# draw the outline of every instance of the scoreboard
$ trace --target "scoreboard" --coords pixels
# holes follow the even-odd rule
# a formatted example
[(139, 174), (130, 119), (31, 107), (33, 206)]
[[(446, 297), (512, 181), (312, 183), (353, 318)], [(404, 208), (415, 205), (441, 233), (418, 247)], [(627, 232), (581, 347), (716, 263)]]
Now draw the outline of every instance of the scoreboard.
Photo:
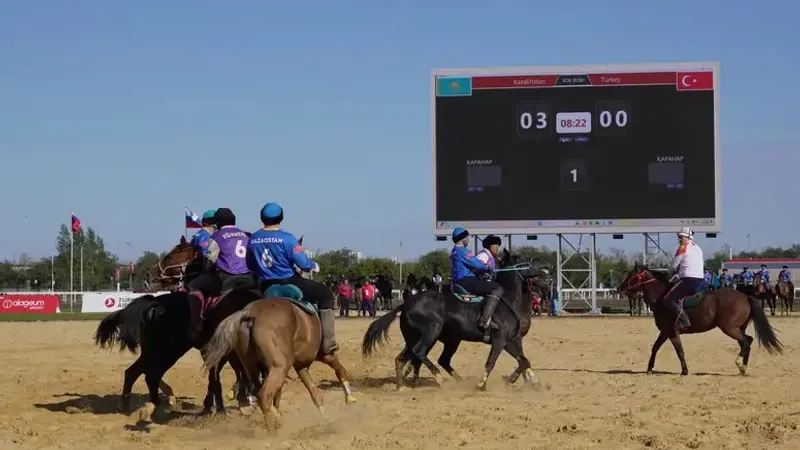
[(675, 233), (684, 225), (702, 233), (720, 231), (719, 135), (718, 131), (719, 63), (656, 64), (437, 70), (432, 75), (432, 129), (435, 235), (446, 235), (460, 225), (475, 234)]

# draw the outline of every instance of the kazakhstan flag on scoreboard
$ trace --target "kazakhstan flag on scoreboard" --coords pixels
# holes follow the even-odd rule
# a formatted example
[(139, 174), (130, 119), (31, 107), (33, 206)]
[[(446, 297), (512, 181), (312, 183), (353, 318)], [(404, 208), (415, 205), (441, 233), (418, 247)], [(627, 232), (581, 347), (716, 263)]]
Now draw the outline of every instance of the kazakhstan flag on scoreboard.
[(436, 81), (436, 95), (440, 97), (469, 96), (472, 94), (472, 85), (470, 77), (439, 77)]

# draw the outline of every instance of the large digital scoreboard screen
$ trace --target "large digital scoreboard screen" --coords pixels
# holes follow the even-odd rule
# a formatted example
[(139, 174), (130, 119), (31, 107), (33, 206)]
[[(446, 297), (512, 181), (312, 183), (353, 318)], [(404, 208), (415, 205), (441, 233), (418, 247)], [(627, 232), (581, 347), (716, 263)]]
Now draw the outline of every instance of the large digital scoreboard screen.
[(672, 233), (687, 225), (700, 232), (720, 232), (720, 195), (718, 113), (719, 63), (658, 64), (435, 70), (432, 79), (432, 128), (435, 235), (448, 235), (456, 226), (465, 227), (475, 234)]

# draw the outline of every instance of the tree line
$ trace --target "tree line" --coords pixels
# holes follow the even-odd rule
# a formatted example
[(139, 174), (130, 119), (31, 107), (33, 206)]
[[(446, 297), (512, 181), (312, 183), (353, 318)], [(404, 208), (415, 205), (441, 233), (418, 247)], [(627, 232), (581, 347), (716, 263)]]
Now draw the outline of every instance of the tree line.
[[(83, 290), (92, 291), (115, 290), (118, 281), (123, 290), (137, 290), (142, 287), (144, 275), (166, 252), (146, 251), (132, 264), (120, 264), (120, 258), (106, 250), (103, 239), (91, 227), (82, 228), (74, 234), (73, 249), (74, 255), (73, 278), (73, 289), (81, 290), (80, 256), (83, 252)], [(324, 278), (329, 276), (344, 277), (358, 282), (381, 273), (388, 276), (397, 288), (409, 274), (431, 277), (438, 269), (446, 279), (450, 276), (449, 250), (439, 249), (426, 253), (415, 260), (399, 262), (391, 259), (378, 257), (359, 258), (357, 252), (346, 248), (316, 254), (313, 259), (320, 264), (321, 272), (318, 277)], [(16, 261), (0, 261), (0, 291), (26, 290), (41, 291), (53, 290), (66, 291), (70, 289), (70, 239), (71, 229), (66, 225), (62, 225), (56, 238), (55, 256), (34, 260), (23, 255)], [(620, 249), (611, 249), (607, 252), (598, 252), (596, 258), (598, 283), (608, 287), (616, 286), (637, 261), (642, 261), (641, 253), (629, 254)], [(769, 247), (760, 251), (740, 252), (733, 254), (734, 258), (800, 258), (800, 245), (796, 244), (788, 247)], [(545, 246), (520, 246), (512, 249), (523, 260), (538, 259), (555, 268), (557, 262), (556, 251)], [(567, 269), (583, 269), (587, 267), (588, 253), (580, 255), (566, 252), (561, 255)], [(723, 261), (728, 258), (731, 249), (724, 247), (706, 259), (706, 266), (713, 271), (719, 270)], [(588, 272), (576, 272), (568, 271), (568, 279), (576, 287), (582, 285), (588, 287)], [(650, 266), (663, 267), (668, 263), (668, 258), (664, 255), (649, 259)]]

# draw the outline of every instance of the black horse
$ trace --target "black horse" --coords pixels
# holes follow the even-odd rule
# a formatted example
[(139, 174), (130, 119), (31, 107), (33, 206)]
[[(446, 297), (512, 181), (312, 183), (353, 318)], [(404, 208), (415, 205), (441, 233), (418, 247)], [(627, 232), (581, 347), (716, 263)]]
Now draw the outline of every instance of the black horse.
[(393, 286), (391, 280), (385, 274), (377, 274), (374, 284), (378, 294), (375, 300), (379, 307), (387, 310), (392, 309), (393, 300)]
[[(220, 322), (230, 315), (263, 296), (255, 290), (239, 289), (228, 292), (207, 313), (204, 331), (199, 334), (193, 331), (190, 323), (189, 294), (185, 292), (171, 292), (159, 296), (147, 295), (136, 299), (123, 309), (109, 315), (101, 321), (95, 334), (95, 342), (103, 348), (111, 347), (117, 344), (121, 350), (128, 350), (134, 353), (141, 347), (141, 355), (125, 372), (122, 394), (122, 410), (129, 411), (132, 386), (143, 372), (149, 392), (149, 401), (140, 412), (140, 418), (145, 419), (153, 414), (159, 406), (158, 387), (163, 386), (162, 377), (191, 347), (200, 350), (205, 346)], [(215, 370), (209, 371), (207, 395), (204, 400), (204, 413), (209, 413), (215, 404), (218, 413), (225, 413), (219, 373), (224, 364), (220, 364)], [(227, 359), (237, 375), (239, 405), (245, 405), (247, 398), (246, 383), (242, 383), (242, 367), (237, 357)]]
[[(462, 378), (451, 367), (451, 360), (462, 341), (484, 342), (484, 332), (478, 328), (477, 323), (483, 305), (469, 300), (469, 296), (462, 296), (463, 300), (452, 294), (451, 286), (445, 285), (441, 292), (437, 289), (430, 289), (411, 296), (408, 301), (372, 322), (364, 336), (362, 344), (362, 353), (366, 357), (372, 354), (376, 347), (387, 340), (389, 327), (400, 313), (400, 327), (406, 346), (395, 359), (397, 387), (401, 388), (403, 384), (403, 370), (409, 361), (414, 367), (416, 377), (420, 365), (424, 364), (434, 375), (436, 381), (440, 386), (443, 380), (439, 371), (427, 357), (428, 353), (437, 340), (444, 344), (444, 349), (438, 361), (440, 366), (458, 381)], [(517, 264), (517, 260), (504, 250), (496, 280), (504, 287), (505, 293), (494, 314), (494, 320), (499, 329), (492, 332), (490, 353), (486, 361), (484, 375), (477, 387), (483, 390), (501, 352), (505, 350), (518, 361), (518, 368), (506, 379), (513, 383), (521, 373), (528, 385), (535, 379), (528, 359), (524, 356), (522, 339), (529, 329), (531, 321), (531, 303), (522, 291), (532, 287), (534, 282), (542, 273), (530, 263)]]

